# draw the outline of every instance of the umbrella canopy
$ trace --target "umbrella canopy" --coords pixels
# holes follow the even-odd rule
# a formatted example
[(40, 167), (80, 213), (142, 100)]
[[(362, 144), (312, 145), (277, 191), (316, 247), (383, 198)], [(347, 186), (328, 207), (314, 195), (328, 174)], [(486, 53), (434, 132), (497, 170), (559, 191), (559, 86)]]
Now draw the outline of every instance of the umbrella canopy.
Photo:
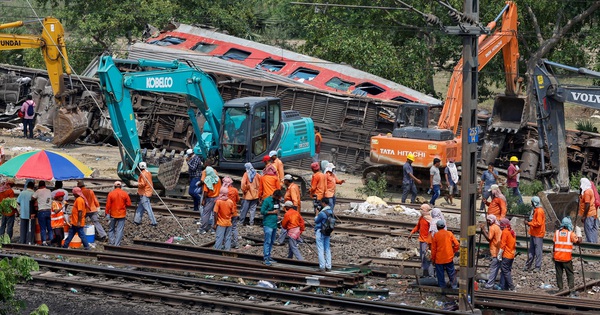
[(63, 180), (80, 179), (91, 175), (92, 170), (76, 159), (66, 154), (44, 150), (37, 150), (21, 154), (9, 160), (0, 166), (0, 174), (11, 177), (20, 178), (26, 178), (40, 180)]

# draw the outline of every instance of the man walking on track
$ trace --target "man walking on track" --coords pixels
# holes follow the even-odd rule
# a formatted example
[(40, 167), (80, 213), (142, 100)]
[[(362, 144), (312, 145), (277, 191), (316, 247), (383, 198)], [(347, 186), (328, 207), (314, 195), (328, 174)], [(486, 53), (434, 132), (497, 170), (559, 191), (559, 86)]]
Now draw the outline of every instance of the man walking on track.
[(123, 236), (127, 212), (126, 210), (127, 206), (131, 206), (131, 201), (128, 193), (121, 189), (122, 184), (119, 180), (114, 183), (114, 189), (108, 194), (107, 198), (105, 211), (106, 215), (109, 220), (109, 227), (108, 236), (110, 245), (120, 246)]

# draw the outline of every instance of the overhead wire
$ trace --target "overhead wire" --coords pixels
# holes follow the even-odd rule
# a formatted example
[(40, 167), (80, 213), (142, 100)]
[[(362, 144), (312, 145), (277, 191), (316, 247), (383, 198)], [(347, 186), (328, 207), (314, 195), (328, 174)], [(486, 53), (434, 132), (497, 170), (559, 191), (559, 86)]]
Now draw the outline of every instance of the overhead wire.
[[(198, 245), (195, 239), (187, 232), (182, 224), (179, 220), (173, 213), (170, 208), (154, 188), (152, 185), (153, 192), (157, 196), (162, 204), (168, 210), (170, 214), (175, 220), (183, 232), (188, 234), (183, 235), (194, 245)], [(87, 92), (91, 92), (84, 83), (76, 72), (71, 66), (67, 58), (63, 55), (60, 49), (58, 51), (64, 61), (66, 66), (70, 68), (72, 73), (76, 75), (76, 77), (80, 82), (84, 88)], [(98, 109), (103, 118), (107, 120), (110, 119), (104, 112), (100, 106), (98, 100), (95, 98), (94, 93), (90, 93), (95, 105)], [(49, 31), (44, 26), (42, 20), (39, 16), (36, 11), (31, 4), (29, 0), (26, 0), (34, 14), (39, 21), (42, 26), (44, 32), (45, 32), (49, 35)], [(117, 136), (111, 125), (111, 130), (115, 138), (121, 147), (123, 147), (123, 143), (121, 139)], [(129, 157), (133, 162), (136, 159), (130, 155), (127, 150), (123, 150)], [(148, 186), (153, 184), (147, 180), (145, 176), (142, 177)], [(139, 165), (135, 165), (135, 168), (141, 173), (142, 170), (139, 167)], [(58, 43), (53, 42), (52, 45), (59, 46)], [(47, 36), (50, 38), (52, 36)]]

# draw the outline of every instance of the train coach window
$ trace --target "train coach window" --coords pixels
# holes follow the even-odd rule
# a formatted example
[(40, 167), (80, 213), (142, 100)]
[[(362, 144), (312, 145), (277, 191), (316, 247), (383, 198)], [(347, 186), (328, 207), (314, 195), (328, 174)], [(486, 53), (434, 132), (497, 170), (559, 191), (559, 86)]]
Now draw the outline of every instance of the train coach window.
[(370, 95), (377, 95), (382, 93), (385, 92), (385, 89), (371, 83), (366, 82), (357, 85), (355, 90), (351, 93), (359, 95), (359, 90), (365, 92)]
[(166, 46), (177, 45), (185, 42), (187, 40), (185, 39), (176, 37), (168, 36), (162, 39), (149, 42), (149, 44), (152, 44), (160, 46)]
[(354, 84), (353, 82), (345, 81), (337, 77), (333, 77), (333, 78), (329, 80), (326, 84), (326, 86), (333, 88), (337, 90), (346, 91)]
[(397, 97), (392, 98), (392, 100), (401, 102), (408, 103), (413, 102), (407, 98), (401, 96), (397, 96)]
[(204, 53), (208, 53), (214, 50), (217, 46), (217, 45), (203, 42), (199, 42), (192, 47), (191, 50), (198, 52)]
[(256, 66), (256, 69), (262, 70), (270, 72), (276, 72), (281, 70), (286, 64), (285, 62), (275, 60), (271, 58), (266, 58), (266, 59)]
[(252, 52), (249, 52), (234, 48), (230, 48), (225, 54), (220, 57), (221, 58), (225, 60), (234, 60), (243, 61), (249, 57), (251, 53)]
[(293, 79), (298, 81), (303, 82), (306, 80), (310, 81), (314, 79), (319, 73), (319, 71), (306, 68), (299, 68), (293, 72), (289, 77)]

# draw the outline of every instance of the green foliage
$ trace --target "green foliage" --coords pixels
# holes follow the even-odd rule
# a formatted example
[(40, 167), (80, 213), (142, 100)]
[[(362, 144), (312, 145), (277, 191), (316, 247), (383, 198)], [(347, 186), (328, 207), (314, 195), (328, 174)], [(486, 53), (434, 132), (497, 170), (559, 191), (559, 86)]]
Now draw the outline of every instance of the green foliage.
[(505, 192), (504, 194), (507, 200), (507, 213), (512, 214), (529, 215), (533, 209), (531, 205), (526, 203), (519, 204), (518, 201), (518, 197), (515, 196), (510, 193)]
[(367, 197), (370, 196), (376, 196), (383, 199), (390, 196), (387, 192), (387, 181), (385, 177), (385, 172), (378, 177), (379, 178), (373, 179), (369, 179), (365, 186), (356, 188), (355, 191), (356, 192)]
[(576, 129), (580, 131), (595, 132), (597, 132), (597, 128), (595, 131), (594, 123), (590, 120), (578, 120), (580, 121), (576, 121)]
[(48, 315), (49, 313), (49, 309), (47, 305), (46, 304), (42, 304), (35, 310), (30, 313), (30, 315)]
[(570, 183), (569, 183), (571, 190), (579, 191), (580, 189), (580, 179), (584, 177), (581, 172), (576, 172), (578, 173), (574, 173), (570, 174)]
[(11, 241), (10, 236), (9, 238), (8, 234), (4, 234), (0, 236), (0, 248), (2, 248), (2, 245), (5, 244), (9, 244)]
[(0, 202), (0, 215), (10, 214), (17, 206), (17, 202), (16, 198), (6, 198), (1, 201)]
[(529, 196), (536, 196), (539, 192), (544, 191), (544, 186), (542, 182), (538, 180), (535, 180), (531, 182), (527, 182), (521, 181), (519, 185), (519, 188), (522, 194), (522, 195)]
[(11, 259), (5, 258), (0, 261), (0, 299), (3, 303), (0, 306), (0, 314), (16, 314), (23, 307), (24, 303), (14, 299), (15, 287), (19, 281), (32, 279), (31, 278), (30, 272), (39, 270), (38, 264), (31, 258), (23, 256), (19, 256)]

